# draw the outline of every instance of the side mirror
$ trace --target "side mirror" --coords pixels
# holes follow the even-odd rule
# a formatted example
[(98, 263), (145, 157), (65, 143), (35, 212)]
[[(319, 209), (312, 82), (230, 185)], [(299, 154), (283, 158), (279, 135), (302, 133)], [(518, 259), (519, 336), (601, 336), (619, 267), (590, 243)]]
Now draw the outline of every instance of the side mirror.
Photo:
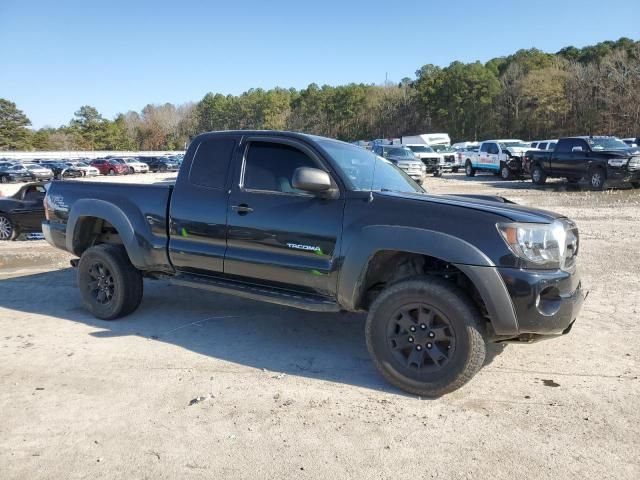
[(292, 187), (301, 190), (313, 193), (318, 193), (329, 192), (333, 187), (331, 179), (328, 173), (320, 169), (307, 167), (299, 167), (294, 172), (292, 179)]
[(572, 152), (583, 152), (583, 148), (580, 146), (576, 146), (572, 147)]

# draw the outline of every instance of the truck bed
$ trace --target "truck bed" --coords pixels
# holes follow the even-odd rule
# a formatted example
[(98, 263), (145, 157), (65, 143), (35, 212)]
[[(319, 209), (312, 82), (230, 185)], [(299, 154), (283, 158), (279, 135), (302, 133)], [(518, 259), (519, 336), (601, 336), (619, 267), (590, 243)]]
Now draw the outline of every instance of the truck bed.
[(107, 219), (120, 236), (134, 265), (142, 270), (149, 271), (172, 271), (168, 255), (168, 207), (174, 185), (157, 185), (75, 181), (53, 181), (47, 198), (50, 218), (45, 233), (59, 247), (78, 255), (82, 254), (73, 249), (72, 235), (79, 235), (87, 219), (93, 217)]

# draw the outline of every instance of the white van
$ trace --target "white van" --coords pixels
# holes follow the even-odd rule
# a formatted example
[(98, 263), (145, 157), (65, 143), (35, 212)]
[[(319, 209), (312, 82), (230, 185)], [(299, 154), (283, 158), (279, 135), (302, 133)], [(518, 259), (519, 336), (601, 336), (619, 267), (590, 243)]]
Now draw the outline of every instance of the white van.
[(401, 143), (407, 145), (411, 144), (415, 145), (419, 144), (423, 144), (431, 146), (437, 145), (450, 146), (451, 144), (451, 139), (447, 133), (428, 133), (430, 134), (425, 134), (409, 136), (405, 136), (401, 137)]

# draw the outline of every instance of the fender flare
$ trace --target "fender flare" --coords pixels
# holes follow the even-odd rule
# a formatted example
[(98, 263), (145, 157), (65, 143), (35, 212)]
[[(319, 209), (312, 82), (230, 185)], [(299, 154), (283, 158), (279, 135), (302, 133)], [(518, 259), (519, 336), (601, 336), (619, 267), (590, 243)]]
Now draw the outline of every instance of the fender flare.
[(365, 282), (370, 262), (376, 253), (389, 250), (430, 256), (452, 264), (465, 274), (477, 289), (488, 311), (495, 333), (506, 335), (518, 334), (518, 324), (514, 308), (506, 287), (494, 263), (478, 248), (464, 240), (446, 233), (412, 227), (400, 227), (392, 224), (366, 227), (346, 245), (338, 286), (338, 303), (349, 310), (357, 310), (364, 292)]
[(432, 256), (449, 263), (485, 266), (494, 266), (493, 262), (475, 246), (457, 237), (441, 232), (413, 227), (402, 227), (395, 225), (372, 225), (364, 228), (355, 235), (351, 236), (351, 240), (345, 246), (340, 277), (338, 283), (338, 302), (350, 309), (356, 309), (364, 292), (364, 283), (370, 262), (376, 253), (387, 250)]
[(136, 232), (144, 232), (147, 225), (138, 225), (139, 221), (134, 225), (129, 217), (117, 206), (107, 201), (95, 199), (81, 199), (74, 203), (67, 222), (66, 250), (80, 256), (81, 252), (78, 248), (78, 244), (81, 222), (84, 217), (94, 217), (109, 222), (117, 230), (131, 262), (136, 268), (143, 269), (148, 265), (146, 249), (150, 249), (148, 242), (144, 241), (142, 235), (137, 235)]

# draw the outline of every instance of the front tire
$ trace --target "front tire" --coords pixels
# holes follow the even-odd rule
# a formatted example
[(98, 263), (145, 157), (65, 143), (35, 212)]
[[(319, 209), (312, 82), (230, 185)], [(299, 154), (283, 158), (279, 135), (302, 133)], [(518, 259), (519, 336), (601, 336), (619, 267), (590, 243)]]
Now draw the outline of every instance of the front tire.
[(532, 168), (531, 172), (531, 176), (532, 182), (536, 185), (543, 185), (546, 181), (547, 177), (544, 171), (540, 166), (541, 165), (534, 165)]
[(469, 160), (468, 159), (465, 165), (465, 172), (467, 177), (474, 177), (476, 173), (476, 171)]
[(603, 190), (606, 178), (606, 176), (603, 169), (599, 168), (594, 168), (590, 173), (589, 180), (591, 189), (596, 191)]
[(635, 189), (640, 189), (640, 182), (631, 182), (632, 187)]
[(512, 172), (511, 171), (507, 165), (503, 163), (501, 166), (500, 175), (503, 180), (511, 180), (512, 176)]
[(365, 332), (367, 347), (377, 369), (389, 383), (404, 391), (421, 396), (436, 397), (458, 389), (470, 380), (482, 367), (486, 354), (484, 323), (477, 308), (465, 294), (454, 285), (443, 279), (424, 277), (401, 282), (386, 288), (373, 302), (367, 318)]
[(439, 169), (437, 170), (433, 173), (434, 178), (435, 177), (442, 177), (443, 173), (443, 171)]
[(108, 171), (108, 175), (111, 176), (115, 175), (115, 170), (113, 169), (109, 169)]
[(459, 169), (458, 167), (453, 167), (452, 169), (452, 173), (458, 173)]
[(83, 253), (78, 264), (78, 282), (82, 299), (85, 306), (95, 317), (105, 320), (113, 320), (128, 315), (137, 309), (141, 301), (143, 293), (143, 286), (142, 275), (130, 262), (124, 247), (116, 245), (102, 244), (90, 248)]

